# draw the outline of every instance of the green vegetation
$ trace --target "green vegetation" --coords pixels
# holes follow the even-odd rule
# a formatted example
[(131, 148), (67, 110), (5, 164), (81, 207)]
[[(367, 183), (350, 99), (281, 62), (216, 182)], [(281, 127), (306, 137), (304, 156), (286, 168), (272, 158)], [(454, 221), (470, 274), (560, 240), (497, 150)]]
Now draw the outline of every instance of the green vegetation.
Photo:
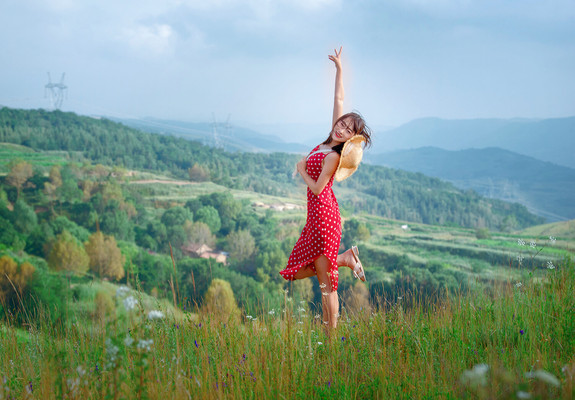
[[(115, 296), (84, 312), (86, 320), (60, 328), (51, 326), (46, 313), (41, 313), (27, 332), (17, 328), (9, 319), (5, 321), (0, 338), (0, 397), (5, 398), (151, 398), (282, 398), (483, 399), (571, 399), (575, 394), (575, 300), (572, 295), (575, 289), (575, 268), (571, 261), (547, 271), (540, 279), (531, 278), (519, 284), (497, 285), (489, 294), (478, 290), (466, 296), (448, 297), (441, 295), (433, 305), (425, 305), (416, 293), (407, 292), (369, 312), (350, 313), (344, 306), (337, 331), (326, 337), (315, 311), (305, 302), (298, 302), (286, 293), (283, 306), (263, 313), (181, 313), (164, 304), (160, 304), (124, 287), (118, 288)], [(88, 285), (76, 290), (78, 298), (95, 298), (111, 291)], [(224, 300), (233, 311), (233, 298), (223, 282), (217, 280), (213, 289), (225, 292)]]

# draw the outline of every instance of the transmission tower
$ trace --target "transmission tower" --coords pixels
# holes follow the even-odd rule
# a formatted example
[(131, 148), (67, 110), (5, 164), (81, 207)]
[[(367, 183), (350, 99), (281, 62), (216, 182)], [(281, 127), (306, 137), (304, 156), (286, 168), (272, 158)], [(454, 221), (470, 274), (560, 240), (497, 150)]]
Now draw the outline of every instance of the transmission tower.
[(216, 120), (215, 115), (216, 114), (212, 113), (213, 122), (212, 123), (212, 135), (213, 143), (214, 147), (219, 148), (223, 147), (218, 133), (218, 124)]
[(59, 83), (52, 83), (50, 74), (48, 71), (48, 75), (49, 81), (45, 86), (45, 97), (46, 95), (46, 91), (49, 91), (50, 101), (53, 109), (60, 109), (62, 104), (67, 87), (64, 83), (65, 73), (63, 73), (61, 79)]

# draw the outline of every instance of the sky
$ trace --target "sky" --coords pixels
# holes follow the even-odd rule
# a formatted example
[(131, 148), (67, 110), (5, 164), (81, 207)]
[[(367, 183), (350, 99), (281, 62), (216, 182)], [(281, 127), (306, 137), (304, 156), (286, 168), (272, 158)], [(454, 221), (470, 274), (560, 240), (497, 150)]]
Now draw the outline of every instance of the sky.
[(374, 128), (397, 126), (417, 118), (434, 117), (449, 119), (488, 118), (555, 118), (575, 115), (575, 0), (117, 0), (0, 0), (0, 105), (16, 108), (52, 108), (45, 87), (50, 72), (53, 84), (59, 82), (63, 72), (67, 88), (61, 109), (84, 115), (100, 115), (124, 118), (157, 118), (202, 122), (230, 120), (233, 125), (268, 126), (286, 124), (318, 126), (331, 124), (335, 68), (327, 56), (342, 45), (345, 92), (345, 111), (358, 110)]

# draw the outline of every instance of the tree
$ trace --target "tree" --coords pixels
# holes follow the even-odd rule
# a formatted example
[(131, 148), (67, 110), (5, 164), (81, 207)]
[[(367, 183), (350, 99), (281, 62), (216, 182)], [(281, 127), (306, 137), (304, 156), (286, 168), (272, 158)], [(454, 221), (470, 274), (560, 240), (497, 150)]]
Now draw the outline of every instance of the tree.
[(239, 317), (240, 312), (235, 299), (233, 291), (229, 282), (221, 279), (213, 279), (205, 295), (202, 307), (202, 311), (207, 314), (209, 314), (217, 318), (228, 319), (235, 319)]
[(215, 207), (209, 206), (204, 206), (198, 210), (195, 214), (195, 222), (202, 222), (206, 224), (210, 229), (212, 233), (216, 233), (220, 230), (222, 223), (218, 212)]
[(216, 241), (216, 237), (212, 233), (209, 227), (205, 223), (201, 222), (195, 222), (187, 221), (184, 225), (184, 231), (186, 232), (187, 240), (189, 243), (205, 244), (210, 247), (214, 248)]
[(202, 166), (197, 163), (195, 163), (188, 171), (189, 176), (191, 181), (196, 182), (201, 182), (205, 181), (209, 179), (209, 170), (206, 168)]
[(230, 257), (234, 258), (240, 261), (246, 260), (252, 256), (255, 250), (255, 241), (249, 231), (245, 230), (240, 230), (231, 233), (226, 237), (228, 252), (229, 250)]
[(14, 226), (19, 229), (22, 233), (27, 234), (33, 231), (37, 224), (37, 216), (33, 208), (27, 204), (24, 200), (18, 199), (14, 206)]
[(188, 208), (180, 207), (172, 207), (164, 212), (161, 218), (161, 222), (167, 227), (176, 226), (176, 225), (183, 226), (186, 221), (193, 221), (193, 215)]
[(48, 263), (51, 269), (58, 271), (64, 271), (73, 274), (81, 275), (88, 271), (89, 258), (82, 244), (67, 231), (65, 231), (58, 235), (48, 257)]
[[(17, 294), (21, 297), (34, 273), (35, 269), (32, 265), (26, 262), (22, 263), (20, 266), (9, 256), (5, 255), (5, 256), (0, 257), (0, 304), (5, 304), (10, 302)], [(14, 289), (16, 289), (18, 293), (16, 293)]]
[(89, 259), (89, 269), (101, 277), (109, 277), (118, 280), (124, 276), (124, 266), (125, 258), (122, 254), (113, 236), (104, 235), (102, 232), (93, 233), (85, 244), (85, 249)]
[(349, 219), (351, 220), (345, 221), (342, 238), (342, 244), (344, 248), (348, 248), (360, 241), (365, 241), (369, 240), (370, 236), (369, 230), (365, 224), (361, 222), (356, 219)]
[(21, 190), (23, 186), (29, 178), (33, 176), (33, 170), (32, 165), (24, 161), (20, 161), (13, 164), (10, 171), (6, 177), (6, 182), (10, 185), (16, 187), (17, 191), (17, 197), (19, 197)]

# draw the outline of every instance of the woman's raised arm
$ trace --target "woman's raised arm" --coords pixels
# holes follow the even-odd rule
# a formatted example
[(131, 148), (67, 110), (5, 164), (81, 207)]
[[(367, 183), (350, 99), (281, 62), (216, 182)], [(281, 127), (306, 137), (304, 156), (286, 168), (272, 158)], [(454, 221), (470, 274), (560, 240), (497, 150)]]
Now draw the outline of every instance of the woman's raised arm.
[(335, 123), (343, 114), (344, 91), (343, 82), (342, 72), (341, 59), (342, 48), (340, 47), (339, 53), (336, 48), (334, 51), (336, 53), (333, 55), (329, 55), (329, 59), (335, 63), (336, 69), (335, 85), (334, 98), (334, 107), (333, 111), (332, 128), (335, 124)]

